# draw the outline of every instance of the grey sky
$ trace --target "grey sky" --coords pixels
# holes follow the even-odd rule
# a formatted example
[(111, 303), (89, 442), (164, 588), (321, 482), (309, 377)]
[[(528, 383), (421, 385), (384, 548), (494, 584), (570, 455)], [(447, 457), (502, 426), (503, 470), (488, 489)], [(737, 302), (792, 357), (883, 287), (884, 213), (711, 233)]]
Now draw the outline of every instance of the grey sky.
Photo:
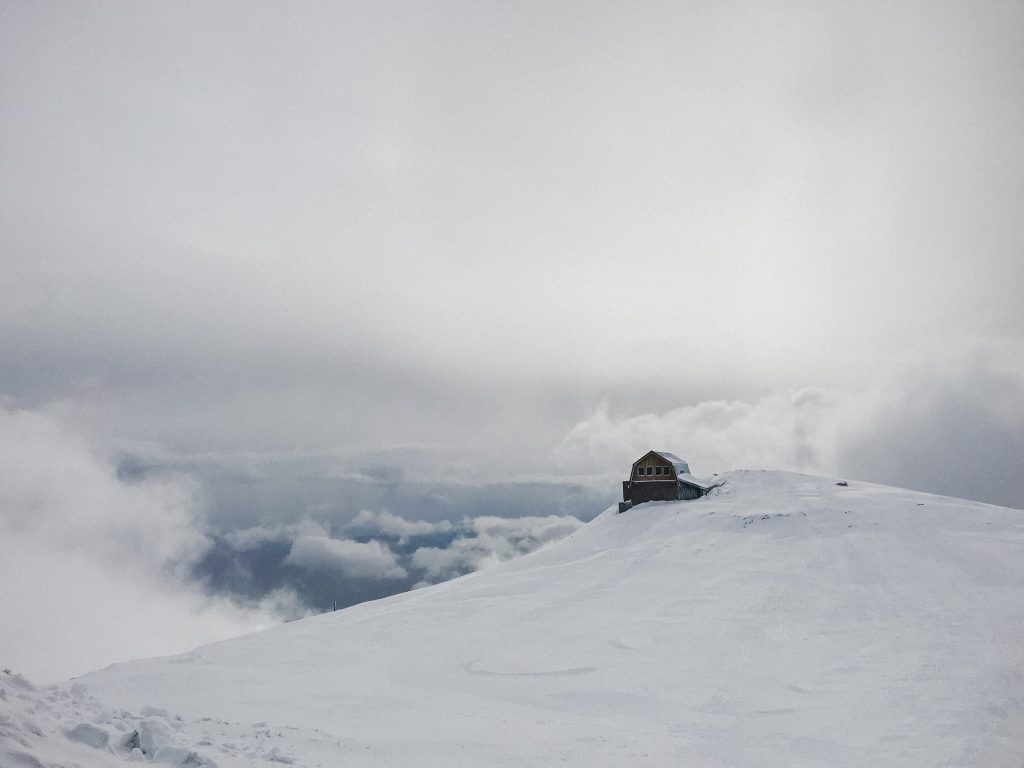
[(458, 440), (494, 444), (514, 430), (537, 435), (516, 445), (534, 453), (606, 395), (622, 408), (661, 410), (704, 399), (750, 397), (768, 388), (859, 384), (891, 358), (968, 346), (979, 336), (1020, 336), (1021, 239), (1024, 10), (1019, 3), (784, 4), (446, 4), (3, 4), (3, 149), (0, 194), (4, 225), (4, 383), (18, 403), (74, 398), (117, 435), (225, 449)]
[[(196, 490), (190, 505), (203, 535), (227, 535), (231, 526), (343, 525), (364, 509), (432, 522), (486, 514), (579, 514), (583, 504), (615, 497), (617, 478), (638, 449), (663, 448), (685, 455), (699, 474), (752, 465), (834, 473), (1024, 507), (1019, 468), (1024, 410), (1024, 4), (1019, 2), (711, 3), (57, 3), (0, 1), (0, 399), (7, 427), (27, 419), (111, 471), (121, 462), (121, 483), (180, 482)], [(536, 484), (553, 482), (549, 510), (542, 506)], [(62, 466), (52, 440), (40, 461)], [(15, 451), (23, 438), (15, 429), (0, 437)]]

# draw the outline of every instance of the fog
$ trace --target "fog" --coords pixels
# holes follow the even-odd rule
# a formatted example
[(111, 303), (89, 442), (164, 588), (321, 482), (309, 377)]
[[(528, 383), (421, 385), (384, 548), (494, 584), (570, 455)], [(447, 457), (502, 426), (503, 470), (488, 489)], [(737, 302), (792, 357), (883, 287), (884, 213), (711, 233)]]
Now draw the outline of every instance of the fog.
[[(0, 7), (0, 395), (9, 487), (0, 514), (9, 548), (35, 553), (12, 573), (19, 619), (5, 626), (4, 651), (23, 653), (75, 596), (54, 597), (51, 573), (115, 596), (124, 580), (170, 597), (166, 616), (184, 612), (198, 623), (184, 644), (421, 584), (539, 547), (614, 501), (627, 464), (652, 447), (686, 456), (697, 475), (756, 466), (832, 474), (1024, 508), (1018, 463), (1022, 447), (1024, 205), (1024, 6), (1016, 2), (578, 4), (574, 3), (107, 3), (4, 2)], [(166, 646), (137, 638), (110, 649), (121, 656), (166, 652)], [(487, 524), (482, 519), (525, 520), (529, 535)], [(442, 527), (416, 537), (393, 521)], [(91, 655), (62, 675), (106, 660)]]

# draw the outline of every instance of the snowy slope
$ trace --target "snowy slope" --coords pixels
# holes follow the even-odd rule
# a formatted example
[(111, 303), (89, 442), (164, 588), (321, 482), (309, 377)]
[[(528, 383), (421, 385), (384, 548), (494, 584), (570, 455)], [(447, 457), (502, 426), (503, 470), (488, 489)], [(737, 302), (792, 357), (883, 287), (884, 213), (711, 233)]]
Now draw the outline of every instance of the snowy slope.
[[(75, 681), (83, 688), (8, 693), (0, 705), (13, 707), (0, 724), (0, 738), (12, 766), (15, 752), (72, 765), (57, 749), (74, 749), (74, 762), (85, 767), (116, 764), (128, 754), (123, 744), (149, 718), (149, 760), (165, 744), (164, 763), (239, 766), (270, 760), (298, 765), (421, 766), (604, 765), (725, 766), (1016, 766), (1024, 764), (1024, 512), (879, 486), (774, 472), (734, 472), (713, 496), (699, 501), (643, 504), (619, 516), (610, 510), (562, 542), (512, 562), (444, 584), (294, 623), (173, 657), (117, 665)], [(36, 702), (49, 706), (50, 724), (30, 732), (18, 718)], [(64, 735), (83, 723), (110, 735), (98, 748)]]

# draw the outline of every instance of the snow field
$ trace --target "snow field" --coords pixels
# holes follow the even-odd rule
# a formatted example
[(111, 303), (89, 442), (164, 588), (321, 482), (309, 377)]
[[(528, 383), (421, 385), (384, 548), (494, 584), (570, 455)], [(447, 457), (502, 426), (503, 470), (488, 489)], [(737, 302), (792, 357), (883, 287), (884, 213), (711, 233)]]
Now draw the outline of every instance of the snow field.
[[(30, 694), (59, 708), (40, 738), (22, 723), (13, 730), (32, 745), (21, 748), (47, 765), (43, 743), (73, 750), (82, 768), (126, 758), (123, 737), (139, 727), (129, 714), (104, 720), (103, 712), (148, 712), (155, 705), (182, 717), (160, 717), (166, 747), (187, 750), (170, 758), (228, 765), (291, 761), (294, 765), (447, 766), (573, 765), (578, 766), (895, 766), (951, 765), (1020, 766), (1024, 750), (1024, 518), (1020, 511), (872, 485), (774, 472), (733, 472), (713, 495), (700, 501), (646, 503), (619, 515), (610, 509), (566, 539), (520, 559), (451, 582), (293, 623), (172, 657), (116, 665), (71, 684)], [(110, 733), (107, 743), (86, 728), (75, 738), (61, 736), (81, 723)], [(103, 755), (106, 762), (88, 762), (87, 754)]]

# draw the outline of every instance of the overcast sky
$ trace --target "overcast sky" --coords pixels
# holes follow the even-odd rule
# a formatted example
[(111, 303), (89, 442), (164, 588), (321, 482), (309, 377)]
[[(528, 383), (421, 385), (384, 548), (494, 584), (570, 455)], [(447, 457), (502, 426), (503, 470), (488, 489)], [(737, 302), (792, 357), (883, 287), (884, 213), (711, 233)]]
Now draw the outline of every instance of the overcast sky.
[[(89, 663), (164, 651), (315, 609), (335, 593), (347, 602), (451, 576), (547, 542), (614, 500), (628, 463), (651, 447), (685, 455), (698, 475), (751, 466), (817, 472), (1024, 507), (1024, 4), (1018, 2), (697, 2), (55, 3), (0, 0), (0, 449), (7, 458), (0, 510), (8, 584), (0, 652), (31, 668), (28, 637), (42, 636), (49, 613), (77, 600), (73, 626), (95, 634), (96, 654), (39, 674), (71, 674)], [(106, 638), (83, 594), (149, 604), (153, 626), (187, 613), (170, 645), (148, 624), (130, 642)], [(474, 520), (525, 519), (515, 531)], [(421, 525), (416, 534), (399, 532), (395, 519)]]

